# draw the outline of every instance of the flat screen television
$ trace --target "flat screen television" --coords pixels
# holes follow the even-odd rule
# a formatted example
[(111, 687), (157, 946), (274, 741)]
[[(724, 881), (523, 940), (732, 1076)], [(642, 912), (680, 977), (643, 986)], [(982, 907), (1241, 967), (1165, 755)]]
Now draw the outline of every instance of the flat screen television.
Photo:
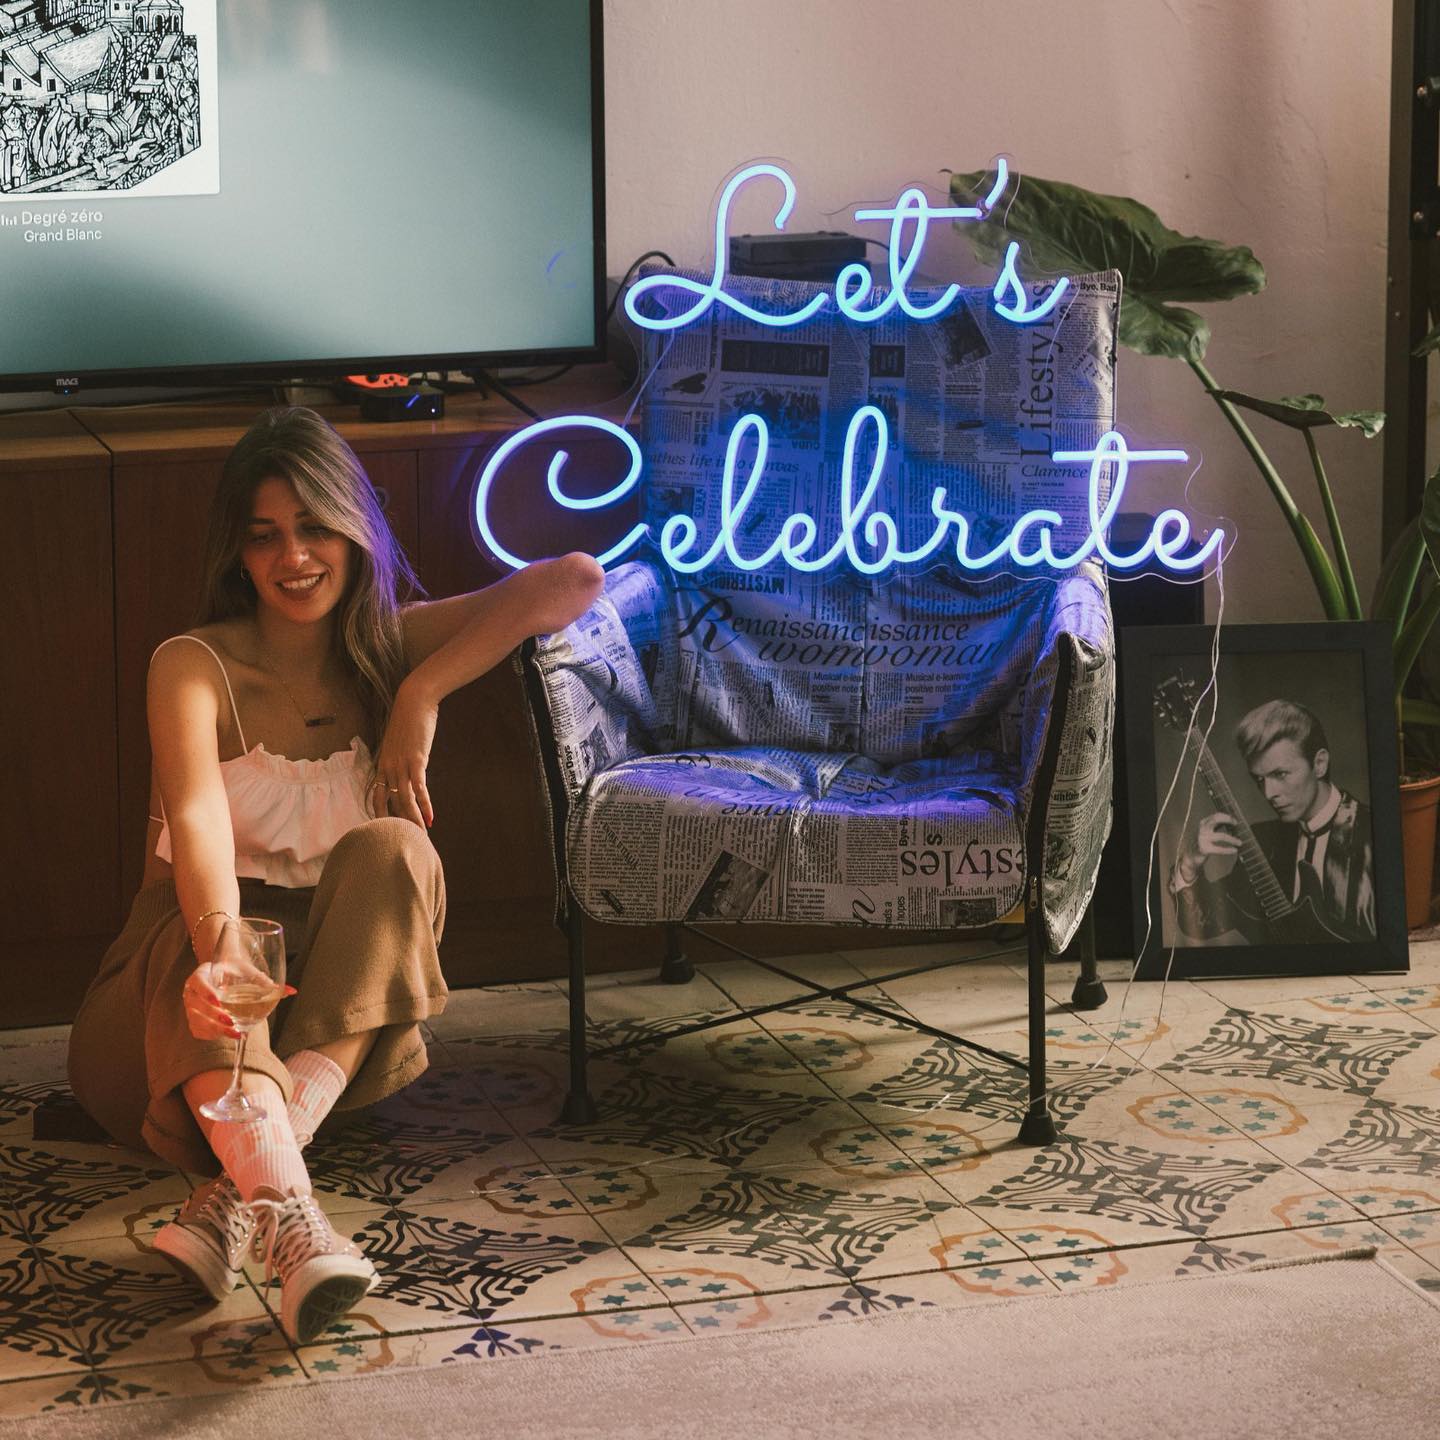
[(603, 341), (604, 252), (601, 0), (63, 0), (0, 0), (0, 389), (69, 391), (101, 385), (208, 384), (598, 359)]

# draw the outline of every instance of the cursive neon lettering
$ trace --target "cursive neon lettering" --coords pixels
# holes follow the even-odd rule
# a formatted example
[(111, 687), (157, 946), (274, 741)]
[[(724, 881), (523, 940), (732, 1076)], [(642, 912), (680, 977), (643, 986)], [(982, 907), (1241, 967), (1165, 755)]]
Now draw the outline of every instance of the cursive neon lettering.
[[(1153, 556), (1164, 568), (1180, 573), (1196, 571), (1224, 545), (1225, 532), (1217, 526), (1193, 552), (1191, 523), (1184, 513), (1172, 508), (1159, 512), (1143, 542), (1132, 553), (1117, 552), (1109, 542), (1109, 529), (1119, 509), (1132, 463), (1185, 463), (1188, 454), (1178, 449), (1130, 450), (1119, 431), (1107, 431), (1091, 450), (1053, 452), (1054, 464), (1088, 466), (1088, 533), (1068, 555), (1055, 552), (1055, 535), (1065, 524), (1059, 512), (1041, 507), (1022, 514), (999, 543), (980, 555), (970, 554), (971, 520), (951, 507), (944, 486), (933, 490), (930, 509), (937, 523), (927, 540), (912, 549), (901, 548), (895, 517), (875, 506), (889, 450), (888, 422), (879, 407), (865, 404), (851, 418), (845, 436), (839, 484), (840, 531), (822, 554), (810, 554), (821, 531), (816, 517), (798, 510), (783, 521), (774, 539), (757, 554), (747, 555), (740, 548), (741, 526), (760, 485), (769, 450), (769, 431), (763, 416), (751, 413), (738, 418), (727, 441), (716, 532), (698, 556), (699, 525), (691, 515), (673, 515), (666, 520), (657, 539), (662, 561), (677, 574), (694, 574), (720, 562), (749, 573), (780, 561), (798, 573), (813, 574), (844, 563), (865, 576), (948, 557), (966, 571), (981, 572), (1007, 560), (1022, 568), (1072, 569), (1093, 555), (1115, 569), (1131, 569)], [(618, 503), (639, 484), (642, 462), (639, 448), (626, 430), (608, 421), (579, 415), (544, 420), (510, 437), (490, 456), (477, 484), (474, 503), (476, 529), (493, 556), (515, 570), (530, 563), (510, 552), (494, 534), (486, 509), (497, 474), (519, 448), (542, 435), (571, 426), (588, 427), (612, 435), (624, 445), (632, 461), (626, 475), (603, 494), (587, 498), (570, 497), (558, 485), (567, 452), (558, 449), (547, 469), (547, 490), (556, 503), (570, 510), (596, 510)], [(651, 533), (648, 525), (640, 522), (596, 559), (604, 566), (626, 556)], [(874, 452), (862, 484), (856, 484), (861, 439), (868, 425), (874, 432)], [(737, 481), (747, 440), (753, 436), (754, 452), (742, 481)], [(941, 554), (952, 531), (953, 548)], [(1106, 469), (1113, 471), (1106, 495)]]
[[(1056, 281), (1051, 291), (1040, 304), (1032, 307), (1016, 268), (1019, 246), (1016, 241), (1008, 245), (1002, 272), (995, 285), (993, 292), (996, 313), (1017, 324), (1031, 324), (1043, 319), (1051, 313), (1069, 287), (1069, 278), (1062, 277)], [(1007, 293), (1014, 298), (1008, 301), (1004, 298)]]
[[(789, 328), (806, 323), (833, 302), (842, 315), (857, 323), (876, 323), (897, 309), (918, 322), (937, 318), (952, 306), (961, 288), (952, 282), (934, 299), (920, 304), (907, 291), (917, 270), (932, 220), (966, 221), (986, 218), (1004, 193), (1010, 174), (1002, 157), (996, 161), (996, 181), (977, 205), (933, 207), (921, 189), (910, 186), (888, 207), (863, 207), (852, 212), (857, 223), (889, 222), (888, 263), (890, 290), (881, 300), (866, 306), (875, 289), (869, 267), (857, 261), (845, 266), (837, 276), (833, 292), (818, 292), (796, 311), (778, 314), (761, 311), (724, 289), (727, 268), (729, 213), (737, 192), (752, 180), (766, 177), (778, 181), (784, 194), (772, 224), (781, 232), (794, 207), (797, 191), (792, 177), (780, 167), (769, 163), (750, 165), (736, 173), (721, 191), (714, 222), (711, 278), (705, 283), (671, 273), (644, 276), (629, 287), (624, 298), (625, 313), (639, 327), (662, 332), (681, 328), (703, 318), (716, 303), (754, 323), (773, 328)], [(1011, 245), (993, 291), (995, 313), (1017, 324), (1032, 324), (1050, 314), (1070, 284), (1063, 276), (1043, 302), (1031, 307), (1016, 266), (1017, 245)], [(660, 291), (678, 291), (693, 298), (689, 306), (665, 313)], [(648, 295), (664, 314), (646, 314), (639, 302)]]
[[(609, 434), (621, 441), (629, 453), (631, 463), (626, 475), (610, 490), (590, 498), (570, 497), (559, 488), (559, 476), (569, 453), (558, 449), (547, 468), (547, 490), (563, 508), (578, 510), (600, 509), (619, 502), (638, 482), (644, 464), (638, 444), (625, 429), (607, 420), (583, 415), (571, 415), (538, 422), (512, 434), (489, 456), (476, 485), (473, 507), (476, 530), (494, 557), (513, 569), (523, 569), (529, 562), (510, 553), (495, 536), (488, 516), (489, 498), (496, 477), (507, 460), (521, 447), (542, 435), (564, 428), (590, 428)], [(638, 523), (622, 540), (595, 558), (603, 566), (626, 554), (648, 531), (648, 526)]]

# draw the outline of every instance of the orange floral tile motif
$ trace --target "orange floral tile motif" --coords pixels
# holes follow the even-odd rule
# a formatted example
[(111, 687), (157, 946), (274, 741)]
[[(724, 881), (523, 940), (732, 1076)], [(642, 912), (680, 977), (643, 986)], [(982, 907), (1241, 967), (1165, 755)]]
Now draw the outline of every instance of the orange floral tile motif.
[[(1337, 1224), (1345, 1217), (1353, 1213), (1350, 1206), (1339, 1195), (1327, 1190), (1319, 1190), (1287, 1197), (1272, 1208), (1272, 1212), (1285, 1228), (1300, 1229)], [(1353, 1244), (1362, 1242), (1351, 1239), (1348, 1243)]]
[[(1047, 1048), (1090, 1051), (1115, 1047), (1131, 1048), (1137, 1045), (1146, 1045), (1171, 1032), (1171, 1026), (1160, 1019), (1124, 1019), (1100, 1020), (1089, 1026), (1051, 1026), (1045, 1032)], [(1028, 1030), (1016, 1030), (1017, 1035), (1028, 1036)]]
[(1296, 1107), (1274, 1094), (1222, 1087), (1191, 1096), (1177, 1090), (1142, 1097), (1126, 1109), (1144, 1127), (1168, 1139), (1193, 1139), (1211, 1143), (1234, 1140), (1272, 1138), (1298, 1133), (1309, 1121)]
[[(597, 1334), (609, 1339), (645, 1340), (685, 1334), (687, 1327), (669, 1306), (654, 1306), (644, 1309), (625, 1309), (636, 1291), (650, 1293), (650, 1286), (633, 1274), (598, 1278), (570, 1294), (577, 1313), (583, 1317)], [(737, 1283), (748, 1291), (754, 1288), (740, 1276), (710, 1276), (721, 1294)], [(672, 1278), (682, 1276), (695, 1281), (694, 1292), (698, 1296), (702, 1287), (701, 1277), (711, 1272), (671, 1272)]]
[(929, 1251), (936, 1259), (941, 1269), (949, 1270), (983, 1266), (988, 1267), (994, 1264), (1014, 1257), (1017, 1249), (999, 1232), (992, 1229), (945, 1236)]
[[(904, 1154), (876, 1127), (861, 1124), (822, 1132), (809, 1141), (809, 1147), (819, 1161), (838, 1176), (879, 1180), (906, 1174), (915, 1171), (916, 1161)], [(924, 1149), (926, 1168), (933, 1171), (957, 1171), (973, 1169), (990, 1153), (982, 1143), (966, 1130), (954, 1125), (924, 1126), (929, 1133)]]
[(763, 1076), (803, 1075), (808, 1072), (833, 1073), (860, 1069), (874, 1058), (863, 1042), (847, 1032), (811, 1026), (793, 1026), (773, 1033), (757, 1032), (723, 1035), (707, 1043), (706, 1050), (722, 1068), (733, 1073)]
[(1373, 1217), (1397, 1216), (1440, 1209), (1440, 1190), (1396, 1187), (1380, 1184), (1347, 1189), (1338, 1189), (1338, 1193), (1364, 1214)]
[(1130, 1270), (1122, 1256), (1123, 1252), (1112, 1250), (1100, 1250), (1070, 1255), (1060, 1259), (1042, 1260), (1034, 1262), (1041, 1271), (1062, 1290), (1087, 1289), (1099, 1288), (1115, 1284)]
[[(1398, 991), (1384, 997), (1370, 991), (1363, 990), (1354, 992), (1325, 996), (1308, 997), (1304, 1003), (1324, 1013), (1354, 1015), (1393, 1015), (1394, 1006), (1390, 1002)], [(1413, 1003), (1403, 1008), (1420, 1008)]]

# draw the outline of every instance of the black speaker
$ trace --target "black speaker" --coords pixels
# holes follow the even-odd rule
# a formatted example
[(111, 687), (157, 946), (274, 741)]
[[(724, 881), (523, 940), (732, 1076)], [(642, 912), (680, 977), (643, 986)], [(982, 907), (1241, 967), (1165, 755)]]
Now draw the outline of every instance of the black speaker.
[[(1097, 955), (1106, 958), (1136, 959), (1132, 896), (1132, 847), (1145, 844), (1149, 836), (1131, 836), (1129, 826), (1128, 780), (1125, 759), (1124, 681), (1117, 658), (1117, 698), (1113, 746), (1114, 768), (1114, 819), (1110, 838), (1102, 855), (1093, 905)], [(1204, 584), (1177, 582), (1152, 562), (1135, 570), (1110, 573), (1110, 597), (1118, 643), (1119, 632), (1130, 626), (1196, 624), (1204, 622)], [(1121, 512), (1110, 530), (1114, 550), (1123, 554), (1139, 549), (1154, 522), (1152, 516), (1134, 512)]]

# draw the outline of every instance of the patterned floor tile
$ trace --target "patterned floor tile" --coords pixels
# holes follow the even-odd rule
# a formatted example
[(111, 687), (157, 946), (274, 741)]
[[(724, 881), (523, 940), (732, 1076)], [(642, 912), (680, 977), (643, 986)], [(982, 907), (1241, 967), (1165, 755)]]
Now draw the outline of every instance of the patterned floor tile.
[[(1061, 1141), (1036, 1150), (1015, 1140), (1029, 1088), (1023, 1072), (842, 1001), (816, 1001), (591, 1064), (598, 1120), (582, 1127), (558, 1122), (569, 1081), (564, 987), (549, 982), (458, 993), (434, 1028), (430, 1070), (416, 1085), (365, 1113), (336, 1117), (309, 1151), (323, 1208), (376, 1260), (381, 1284), (318, 1343), (294, 1354), (272, 1320), (279, 1293), (255, 1266), (225, 1305), (205, 1308), (150, 1251), (152, 1237), (185, 1192), (185, 1179), (147, 1157), (104, 1147), (35, 1147), (29, 1134), (32, 1107), (64, 1083), (64, 1030), (23, 1039), (0, 1031), (0, 1415), (372, 1373), (380, 1369), (497, 1359), (578, 1345), (639, 1343), (1230, 1270), (1257, 1260), (1374, 1244), (1428, 1290), (1440, 1286), (1440, 942), (1420, 943), (1410, 975), (1127, 984), (1128, 966), (1105, 961), (1106, 1006), (1080, 1015), (1068, 1009), (1074, 966), (1048, 965), (1047, 1074)], [(1023, 952), (967, 945), (978, 961), (862, 993), (1014, 1054), (1024, 1054)], [(662, 986), (651, 969), (598, 978), (588, 989), (593, 1038), (662, 1035), (682, 1018), (793, 995), (793, 985), (740, 961), (714, 961), (696, 985)], [(814, 956), (780, 962), (832, 985), (948, 957), (947, 945)]]
[[(749, 960), (699, 961), (696, 969), (725, 1000), (726, 1006), (754, 1007), (802, 999), (812, 995), (805, 985), (782, 975), (776, 975)], [(781, 957), (771, 963), (824, 989), (861, 983), (867, 975), (849, 959), (838, 953)], [(871, 990), (860, 991), (867, 1000), (876, 998)]]
[[(449, 1231), (441, 1214), (392, 1209), (337, 1217), (336, 1226), (356, 1244), (377, 1268), (378, 1282), (350, 1313), (324, 1333), (325, 1342), (384, 1334), (396, 1335), (480, 1323), (467, 1297), (451, 1283), (450, 1261), (435, 1240)], [(279, 1311), (281, 1295), (278, 1279), (266, 1286), (262, 1273), (253, 1277), (273, 1314)]]
[(1406, 1250), (1384, 1250), (1382, 1256), (1386, 1262), (1420, 1289), (1433, 1297), (1440, 1297), (1440, 1270), (1434, 1262), (1435, 1256), (1433, 1251), (1429, 1257)]
[(97, 1238), (133, 1232), (143, 1212), (152, 1215), (163, 1211), (166, 1220), (190, 1192), (189, 1182), (172, 1167), (153, 1156), (115, 1146), (48, 1142), (0, 1145), (0, 1174), (4, 1175), (5, 1197), (28, 1238), (43, 1243)]
[(542, 1160), (562, 1154), (573, 1160), (577, 1143), (596, 1146), (606, 1152), (637, 1151), (678, 1163), (688, 1156), (700, 1171), (746, 1163), (763, 1150), (793, 1148), (815, 1115), (839, 1104), (823, 1086), (808, 1094), (788, 1089), (729, 1085), (637, 1067), (594, 1090), (598, 1119), (588, 1125), (547, 1125), (521, 1135)]
[(74, 1412), (119, 1399), (143, 1398), (144, 1387), (138, 1387), (133, 1394), (114, 1384), (113, 1377), (105, 1377), (88, 1370), (77, 1370), (72, 1367), (65, 1372), (37, 1378), (5, 1381), (0, 1374), (0, 1420), (18, 1420), (62, 1412)]
[[(985, 1032), (1024, 1023), (1027, 1012), (1027, 982), (1024, 970), (998, 961), (972, 960), (906, 978), (885, 981), (882, 992), (921, 1022), (962, 1035)], [(859, 991), (861, 998), (873, 998), (870, 991)]]
[(1054, 1294), (1054, 1288), (1032, 1263), (1020, 1260), (942, 1273), (911, 1274), (797, 1291), (748, 1295), (735, 1294), (718, 1300), (695, 1300), (677, 1304), (674, 1310), (690, 1332), (698, 1336), (739, 1333), (828, 1322), (852, 1321), (928, 1308), (951, 1308), (984, 1300), (1027, 1295)]
[(71, 1376), (87, 1367), (82, 1346), (68, 1319), (68, 1312), (57, 1304), (43, 1252), (38, 1247), (0, 1242), (0, 1382), (51, 1374)]
[(1300, 1162), (1300, 1169), (1338, 1171), (1357, 1176), (1394, 1177), (1391, 1183), (1404, 1182), (1426, 1186), (1440, 1181), (1440, 1109), (1423, 1105), (1370, 1098), (1348, 1116), (1345, 1133), (1319, 1147), (1310, 1157)]
[(45, 1247), (43, 1253), (57, 1311), (66, 1317), (90, 1366), (107, 1369), (208, 1356), (216, 1368), (240, 1372), (258, 1368), (266, 1352), (287, 1347), (256, 1291), (245, 1282), (217, 1305), (157, 1254), (140, 1251), (122, 1236)]
[[(1440, 1028), (1440, 984), (1410, 984), (1390, 985), (1382, 982), (1380, 977), (1370, 977), (1375, 983), (1370, 987), (1377, 996), (1414, 1019), (1433, 1028)], [(1392, 980), (1399, 977), (1385, 977)]]
[(840, 1187), (825, 1172), (801, 1171), (761, 1177), (762, 1192), (769, 1203), (828, 1261), (836, 1274), (854, 1280), (1021, 1258), (1023, 1253), (988, 1226), (983, 1218), (959, 1202), (937, 1182), (920, 1175)]
[(1398, 983), (1425, 984), (1440, 983), (1440, 940), (1411, 941), (1408, 947), (1408, 972), (1402, 976), (1375, 974), (1354, 977), (1365, 984), (1375, 989), (1390, 988)]
[[(861, 1027), (847, 1028), (842, 1023), (811, 1016), (765, 1016), (769, 1029), (753, 1021), (736, 1022), (671, 1041), (637, 1056), (636, 1063), (653, 1073), (685, 1074), (723, 1086), (752, 1086), (811, 1094), (829, 1094), (835, 1078), (859, 1070), (874, 1058)], [(611, 1031), (616, 1039), (623, 1038), (623, 1031)]]
[(497, 1213), (487, 1201), (477, 1200), (461, 1207), (428, 1208), (408, 1216), (410, 1229), (427, 1251), (433, 1275), (440, 1276), (460, 1307), (457, 1316), (487, 1324), (591, 1312), (599, 1314), (664, 1305), (665, 1297), (650, 1284), (594, 1218), (583, 1214), (546, 1214), (538, 1219)]
[[(660, 980), (655, 970), (625, 977), (615, 984), (597, 989), (586, 987), (586, 1014), (590, 1024), (603, 1026), (629, 1020), (646, 1022), (665, 1021), (678, 1022), (682, 1017), (694, 1021), (728, 1013), (736, 1007), (732, 998), (714, 983), (705, 969), (698, 966), (693, 979), (683, 984), (671, 984)], [(568, 1006), (568, 984), (560, 992)]]
[(808, 1242), (776, 1204), (776, 1182), (768, 1175), (755, 1176), (739, 1171), (711, 1178), (690, 1176), (684, 1189), (672, 1190), (634, 1209), (595, 1212), (606, 1231), (669, 1299), (688, 1299), (708, 1295), (749, 1294), (835, 1283), (839, 1277), (824, 1250)]
[(555, 998), (560, 993), (553, 983), (543, 982), (531, 986), (464, 989), (452, 990), (444, 1011), (426, 1021), (430, 1032), (443, 1043), (452, 1038), (465, 1038), (499, 1032), (519, 1013), (525, 1017), (527, 1027), (533, 1026), (539, 1016), (561, 1028), (566, 1022), (563, 1007), (556, 1007)]
[(1142, 1244), (1187, 1234), (1205, 1236), (1233, 1212), (1240, 1198), (1286, 1168), (1277, 1163), (1195, 1150), (1163, 1149), (1089, 1139), (1061, 1142), (1033, 1152), (1028, 1167), (966, 1201), (983, 1219), (989, 1220), (1030, 1254), (1035, 1252), (1012, 1234), (1018, 1215), (1068, 1215), (1092, 1220), (1112, 1244)]
[[(1312, 1000), (1316, 1001), (1316, 1009), (1325, 1013), (1360, 1015), (1386, 1009), (1387, 1002), (1377, 996), (1373, 988), (1344, 976), (1284, 976), (1228, 979), (1203, 979), (1192, 983), (1229, 1007), (1245, 1011), (1278, 1008), (1278, 1002)], [(1404, 977), (1387, 977), (1394, 983), (1399, 983)]]
[(226, 1356), (205, 1354), (191, 1359), (160, 1364), (130, 1366), (120, 1369), (104, 1368), (92, 1372), (93, 1382), (108, 1401), (121, 1401), (226, 1395), (260, 1386), (269, 1388), (306, 1383), (307, 1378), (297, 1355), (287, 1348), (264, 1352), (254, 1367), (239, 1367), (229, 1364)]

